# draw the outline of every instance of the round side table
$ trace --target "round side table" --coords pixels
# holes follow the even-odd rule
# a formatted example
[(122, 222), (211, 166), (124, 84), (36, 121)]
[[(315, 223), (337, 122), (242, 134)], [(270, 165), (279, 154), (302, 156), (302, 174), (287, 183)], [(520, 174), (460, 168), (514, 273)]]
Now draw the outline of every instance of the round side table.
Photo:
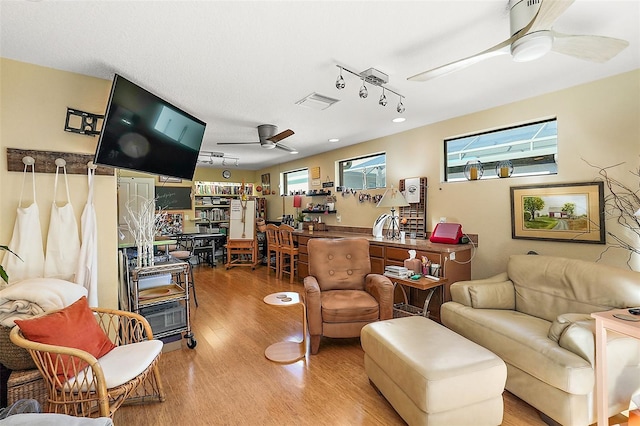
[(305, 357), (306, 353), (306, 335), (307, 331), (306, 316), (306, 309), (305, 305), (301, 300), (300, 295), (296, 292), (280, 292), (267, 295), (263, 300), (266, 304), (284, 307), (298, 304), (302, 306), (302, 314), (303, 319), (302, 324), (302, 342), (292, 341), (287, 341), (275, 343), (266, 348), (265, 352), (265, 356), (270, 360), (281, 363), (291, 363), (299, 360)]

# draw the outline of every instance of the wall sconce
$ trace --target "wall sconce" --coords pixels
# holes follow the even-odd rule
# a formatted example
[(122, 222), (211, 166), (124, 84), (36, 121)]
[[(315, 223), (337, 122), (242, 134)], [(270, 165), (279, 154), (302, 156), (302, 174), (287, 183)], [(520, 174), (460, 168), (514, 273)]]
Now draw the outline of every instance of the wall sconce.
[(513, 173), (514, 169), (512, 162), (509, 160), (505, 160), (497, 163), (495, 168), (496, 174), (499, 178), (506, 178), (510, 177)]
[(405, 107), (402, 101), (404, 96), (384, 85), (388, 83), (388, 75), (376, 69), (371, 68), (359, 73), (353, 71), (340, 65), (336, 65), (340, 70), (339, 75), (336, 80), (335, 85), (338, 90), (344, 89), (346, 86), (342, 73), (343, 70), (358, 77), (362, 80), (362, 86), (360, 87), (359, 94), (360, 98), (365, 99), (368, 95), (368, 90), (366, 87), (365, 83), (382, 88), (382, 93), (379, 99), (379, 105), (384, 107), (388, 104), (385, 91), (391, 92), (399, 97), (399, 101), (395, 110), (399, 113), (403, 113), (405, 111)]
[(482, 177), (484, 170), (482, 163), (478, 160), (472, 160), (467, 162), (464, 169), (464, 174), (467, 180), (478, 180)]

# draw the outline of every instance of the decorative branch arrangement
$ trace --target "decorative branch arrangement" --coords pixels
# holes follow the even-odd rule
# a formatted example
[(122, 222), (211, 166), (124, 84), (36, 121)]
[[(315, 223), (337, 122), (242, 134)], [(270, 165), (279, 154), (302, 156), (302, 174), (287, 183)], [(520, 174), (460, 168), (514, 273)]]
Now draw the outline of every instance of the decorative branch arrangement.
[(148, 200), (141, 196), (140, 201), (136, 203), (140, 208), (136, 211), (132, 208), (132, 204), (136, 199), (129, 200), (126, 204), (127, 215), (125, 215), (124, 219), (127, 226), (136, 243), (137, 249), (137, 267), (154, 266), (154, 255), (153, 244), (155, 236), (164, 221), (164, 216), (167, 214), (162, 210), (155, 211), (155, 199)]
[[(640, 168), (628, 171), (638, 178), (638, 185), (634, 188), (629, 187), (624, 183), (610, 176), (608, 170), (619, 166), (625, 163), (620, 163), (612, 166), (604, 167), (595, 166), (587, 162), (592, 167), (599, 169), (599, 175), (609, 191), (604, 198), (605, 204), (604, 208), (606, 217), (613, 218), (621, 226), (637, 236), (636, 241), (640, 241), (640, 198)], [(614, 241), (601, 253), (600, 258), (611, 248), (619, 248), (629, 252), (627, 263), (631, 269), (630, 261), (633, 254), (640, 255), (640, 245), (635, 245), (622, 236), (615, 235), (610, 231), (606, 231), (607, 235)]]

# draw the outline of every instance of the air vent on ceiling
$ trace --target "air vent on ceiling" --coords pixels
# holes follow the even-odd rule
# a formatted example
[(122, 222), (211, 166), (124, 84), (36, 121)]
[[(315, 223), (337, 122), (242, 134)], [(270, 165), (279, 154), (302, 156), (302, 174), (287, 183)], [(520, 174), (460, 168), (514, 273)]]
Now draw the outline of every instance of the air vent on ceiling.
[(339, 101), (339, 100), (313, 92), (307, 96), (296, 102), (296, 104), (302, 106), (318, 110), (322, 110), (326, 109), (335, 103)]

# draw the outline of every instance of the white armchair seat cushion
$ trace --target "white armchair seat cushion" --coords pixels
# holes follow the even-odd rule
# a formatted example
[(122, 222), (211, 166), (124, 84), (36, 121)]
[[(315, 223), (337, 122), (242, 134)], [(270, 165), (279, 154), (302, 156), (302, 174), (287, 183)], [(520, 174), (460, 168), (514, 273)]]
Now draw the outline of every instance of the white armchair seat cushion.
[[(163, 345), (162, 341), (158, 340), (147, 340), (140, 342), (119, 346), (115, 348), (98, 360), (105, 377), (107, 390), (121, 385), (135, 378), (147, 369), (156, 357), (161, 353)], [(87, 374), (87, 379), (86, 383), (91, 383), (93, 378), (93, 373), (91, 367), (87, 367), (76, 376), (67, 381), (68, 389), (72, 389), (77, 380), (82, 384)]]

